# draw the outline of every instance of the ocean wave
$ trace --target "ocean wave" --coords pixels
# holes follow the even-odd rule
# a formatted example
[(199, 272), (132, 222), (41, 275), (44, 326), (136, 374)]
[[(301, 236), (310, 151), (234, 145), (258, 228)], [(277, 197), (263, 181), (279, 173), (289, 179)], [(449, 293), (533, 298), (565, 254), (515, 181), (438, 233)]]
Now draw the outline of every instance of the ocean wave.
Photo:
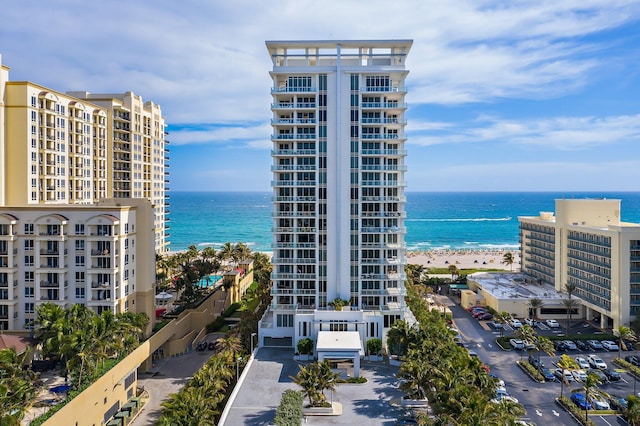
[(424, 218), (414, 219), (409, 218), (405, 221), (412, 222), (475, 222), (498, 221), (511, 221), (512, 217), (509, 216), (501, 218)]

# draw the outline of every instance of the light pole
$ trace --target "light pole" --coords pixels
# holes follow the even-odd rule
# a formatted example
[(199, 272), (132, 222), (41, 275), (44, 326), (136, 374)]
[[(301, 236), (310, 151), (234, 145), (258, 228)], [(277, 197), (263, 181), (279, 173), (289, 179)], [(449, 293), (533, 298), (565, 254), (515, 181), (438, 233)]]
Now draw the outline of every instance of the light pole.
[(253, 355), (254, 347), (254, 337), (257, 336), (257, 333), (251, 333), (251, 355)]
[(239, 364), (242, 360), (242, 357), (237, 357), (236, 362), (236, 383), (238, 382), (239, 378)]

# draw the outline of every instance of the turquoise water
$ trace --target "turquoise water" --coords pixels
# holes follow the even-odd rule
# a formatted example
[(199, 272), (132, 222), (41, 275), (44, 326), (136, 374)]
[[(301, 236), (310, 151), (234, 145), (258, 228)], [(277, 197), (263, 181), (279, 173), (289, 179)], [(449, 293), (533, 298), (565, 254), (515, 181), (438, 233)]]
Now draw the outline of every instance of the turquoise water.
[(222, 279), (222, 275), (210, 275), (204, 278), (203, 278), (198, 282), (197, 286), (200, 287), (209, 287), (213, 286), (216, 282)]
[[(524, 193), (520, 192), (476, 193), (461, 193), (409, 192), (407, 196), (406, 242), (408, 250), (463, 249), (488, 249), (497, 248), (514, 249), (519, 247), (518, 216), (538, 215), (542, 211), (555, 211), (555, 199), (568, 198), (598, 198), (621, 199), (621, 219), (627, 222), (640, 223), (640, 192), (572, 192)], [(183, 250), (194, 244), (200, 249), (210, 245), (217, 249), (226, 242), (245, 242), (253, 251), (271, 251), (271, 192), (170, 192), (170, 250)]]

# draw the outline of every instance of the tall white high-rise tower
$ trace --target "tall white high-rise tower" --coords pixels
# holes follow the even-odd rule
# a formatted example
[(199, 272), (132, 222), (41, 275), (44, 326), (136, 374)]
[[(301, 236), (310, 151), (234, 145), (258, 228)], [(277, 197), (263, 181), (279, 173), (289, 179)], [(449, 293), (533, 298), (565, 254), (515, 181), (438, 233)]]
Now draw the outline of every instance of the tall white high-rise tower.
[(273, 63), (272, 77), (273, 205), (273, 303), (260, 322), (260, 338), (263, 345), (295, 346), (298, 340), (307, 337), (316, 340), (319, 331), (358, 331), (362, 345), (370, 338), (384, 338), (385, 332), (394, 321), (411, 315), (405, 304), (405, 170), (406, 58), (412, 44), (412, 40), (352, 41), (270, 41), (266, 44)]

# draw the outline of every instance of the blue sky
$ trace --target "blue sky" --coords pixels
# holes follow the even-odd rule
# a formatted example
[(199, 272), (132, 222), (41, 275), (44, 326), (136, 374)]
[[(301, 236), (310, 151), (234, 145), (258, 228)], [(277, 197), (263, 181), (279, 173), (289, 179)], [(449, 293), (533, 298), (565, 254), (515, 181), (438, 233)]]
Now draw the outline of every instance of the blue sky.
[(29, 80), (59, 91), (84, 90), (96, 93), (132, 91), (161, 105), (169, 127), (171, 146), (171, 190), (268, 191), (270, 179), (270, 63), (264, 40), (347, 39), (414, 39), (408, 59), (407, 178), (409, 191), (640, 191), (640, 3), (636, 0), (402, 1), (375, 0), (269, 1), (140, 0), (133, 2), (93, 2), (84, 0), (20, 1), (3, 2), (0, 18), (0, 53), (13, 81)]

